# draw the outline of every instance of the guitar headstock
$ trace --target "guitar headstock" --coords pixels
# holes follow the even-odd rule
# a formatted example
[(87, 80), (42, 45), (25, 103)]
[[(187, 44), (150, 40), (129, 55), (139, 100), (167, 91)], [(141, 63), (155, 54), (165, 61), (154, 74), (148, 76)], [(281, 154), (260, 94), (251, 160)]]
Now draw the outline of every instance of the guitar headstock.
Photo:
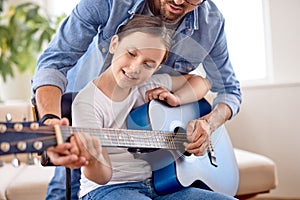
[(57, 141), (55, 131), (53, 126), (46, 126), (41, 124), (37, 122), (13, 122), (15, 123), (10, 122), (4, 123), (0, 122), (0, 156), (3, 155), (22, 153), (39, 153), (45, 151), (48, 147), (57, 145)]

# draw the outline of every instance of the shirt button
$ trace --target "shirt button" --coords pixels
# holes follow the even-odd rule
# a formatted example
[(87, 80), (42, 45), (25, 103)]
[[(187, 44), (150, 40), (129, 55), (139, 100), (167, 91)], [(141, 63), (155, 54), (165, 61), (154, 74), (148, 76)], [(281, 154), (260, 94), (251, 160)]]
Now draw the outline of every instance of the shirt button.
[(188, 67), (187, 69), (188, 71), (192, 71), (194, 69), (192, 67)]
[(106, 53), (106, 48), (102, 47), (104, 48), (101, 49), (102, 53)]

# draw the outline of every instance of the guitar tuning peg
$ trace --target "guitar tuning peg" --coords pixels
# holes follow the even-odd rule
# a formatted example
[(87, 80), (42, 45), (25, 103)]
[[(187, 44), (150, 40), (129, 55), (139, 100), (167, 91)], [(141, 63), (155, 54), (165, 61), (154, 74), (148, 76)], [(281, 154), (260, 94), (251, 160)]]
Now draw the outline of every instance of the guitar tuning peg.
[(10, 144), (6, 142), (2, 142), (1, 144), (0, 142), (0, 150), (4, 152), (8, 152), (10, 148)]
[(14, 130), (18, 132), (21, 132), (23, 129), (23, 125), (21, 123), (18, 123), (14, 124)]
[(6, 132), (7, 128), (4, 124), (0, 124), (0, 133), (2, 133)]
[(33, 165), (38, 163), (38, 161), (36, 157), (34, 157), (32, 153), (29, 153), (28, 156), (27, 162), (25, 162), (29, 165)]
[(10, 113), (7, 113), (6, 116), (6, 120), (7, 122), (11, 122), (12, 121), (12, 117)]
[(15, 167), (19, 167), (20, 165), (20, 161), (17, 157), (16, 154), (14, 154), (14, 158), (12, 159), (11, 164)]
[(26, 142), (21, 141), (17, 143), (17, 149), (19, 149), (21, 151), (25, 151), (27, 147), (27, 146)]

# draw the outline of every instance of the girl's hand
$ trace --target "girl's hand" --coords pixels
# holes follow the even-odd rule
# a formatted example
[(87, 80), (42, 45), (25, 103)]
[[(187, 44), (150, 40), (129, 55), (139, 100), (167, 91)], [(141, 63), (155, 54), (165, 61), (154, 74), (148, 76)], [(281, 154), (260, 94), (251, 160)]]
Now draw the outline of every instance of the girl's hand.
[(158, 87), (151, 90), (148, 90), (145, 95), (145, 99), (147, 103), (148, 102), (154, 99), (158, 99), (166, 102), (171, 106), (175, 106), (173, 107), (180, 105), (179, 98), (175, 95), (166, 89), (162, 87)]
[(76, 155), (79, 157), (84, 157), (86, 161), (85, 165), (87, 166), (88, 165), (93, 164), (97, 161), (101, 161), (100, 162), (104, 160), (102, 153), (102, 147), (100, 142), (98, 138), (95, 137), (85, 133), (75, 133), (71, 138), (71, 142), (72, 146), (71, 153)]

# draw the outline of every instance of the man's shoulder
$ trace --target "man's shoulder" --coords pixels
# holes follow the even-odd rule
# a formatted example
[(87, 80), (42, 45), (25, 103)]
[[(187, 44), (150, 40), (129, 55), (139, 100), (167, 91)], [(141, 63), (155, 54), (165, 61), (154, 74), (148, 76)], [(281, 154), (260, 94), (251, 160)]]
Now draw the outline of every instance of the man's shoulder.
[(214, 2), (210, 0), (206, 0), (206, 2), (198, 7), (198, 12), (200, 15), (200, 19), (203, 18), (218, 18), (222, 20), (223, 20), (223, 16), (221, 12), (217, 6)]

